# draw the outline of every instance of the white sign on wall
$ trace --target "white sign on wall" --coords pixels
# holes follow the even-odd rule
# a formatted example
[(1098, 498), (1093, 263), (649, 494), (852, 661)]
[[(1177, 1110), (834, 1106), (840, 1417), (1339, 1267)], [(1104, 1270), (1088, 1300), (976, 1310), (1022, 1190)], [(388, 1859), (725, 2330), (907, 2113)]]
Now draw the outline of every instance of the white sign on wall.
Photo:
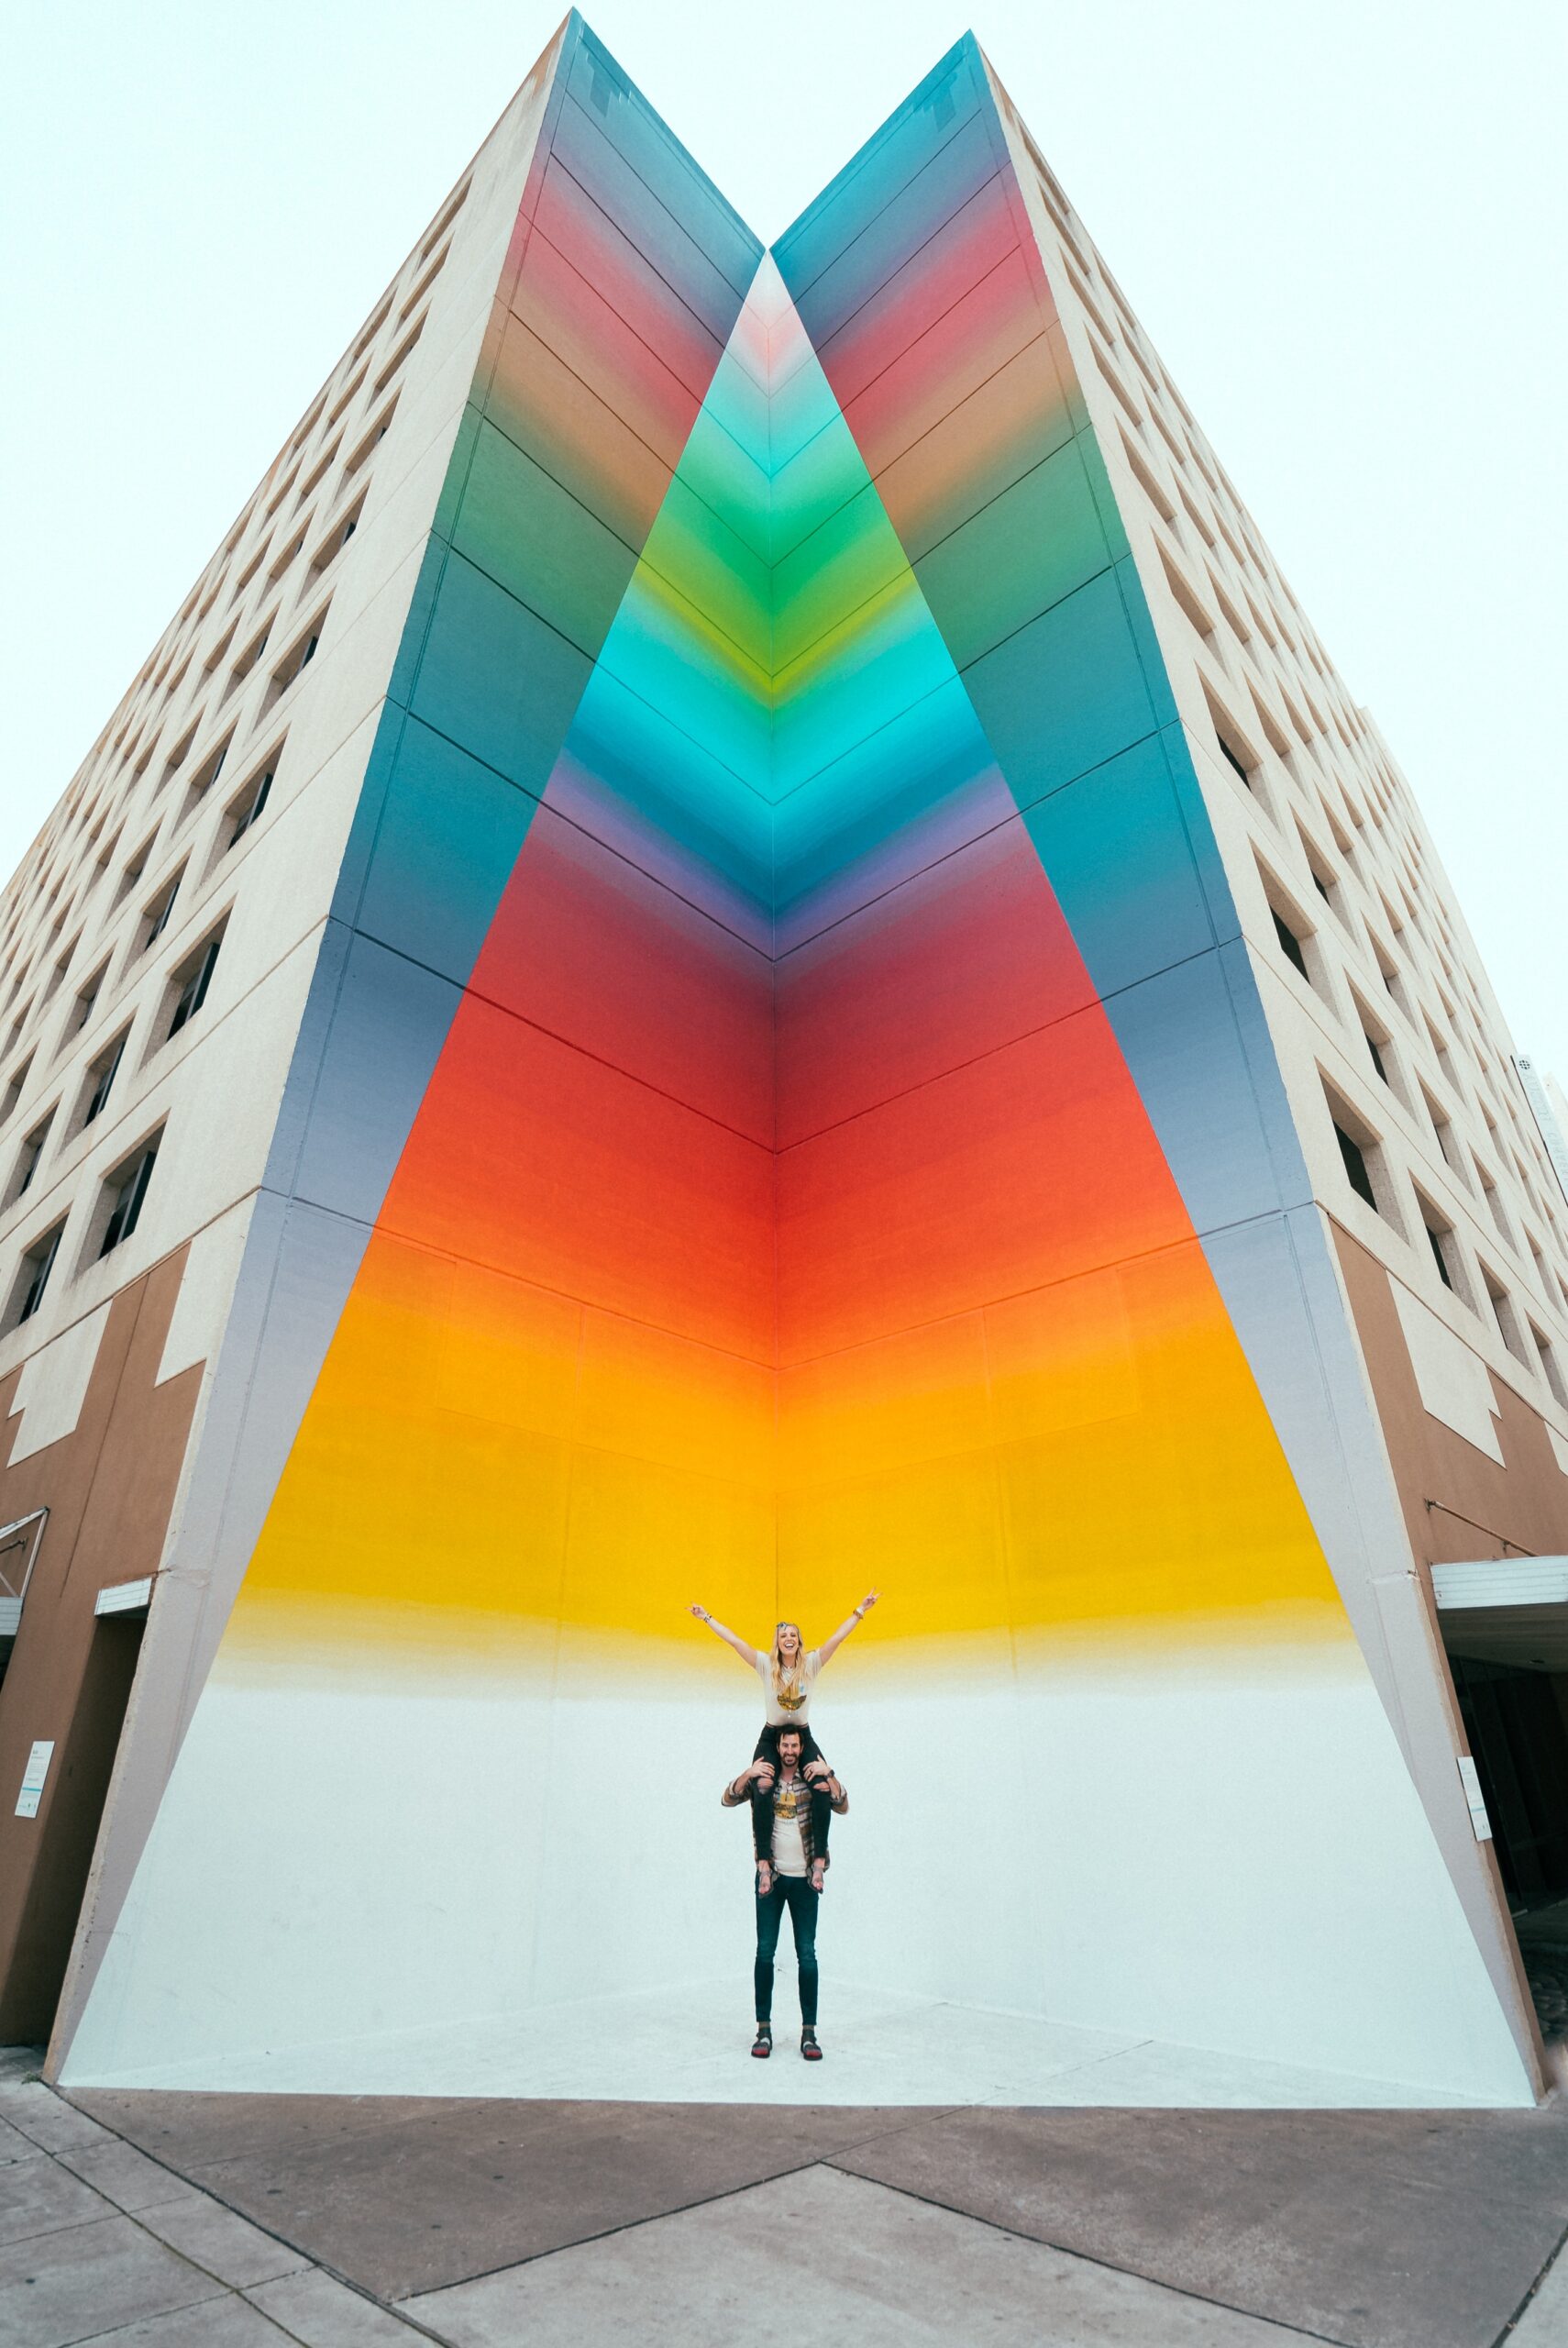
[(54, 1741), (34, 1741), (31, 1745), (14, 1813), (22, 1817), (34, 1817), (38, 1814), (41, 1795), (48, 1775), (54, 1749)]
[(1474, 1761), (1470, 1755), (1457, 1756), (1458, 1767), (1477, 1843), (1492, 1839), (1492, 1832)]

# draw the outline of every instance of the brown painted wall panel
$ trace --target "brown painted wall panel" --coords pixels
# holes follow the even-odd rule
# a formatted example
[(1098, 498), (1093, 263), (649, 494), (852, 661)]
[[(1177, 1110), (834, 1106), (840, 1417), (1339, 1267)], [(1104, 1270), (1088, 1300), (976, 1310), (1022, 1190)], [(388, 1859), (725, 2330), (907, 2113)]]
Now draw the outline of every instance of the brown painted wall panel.
[(1558, 1467), (1542, 1418), (1498, 1378), (1491, 1378), (1505, 1465), (1500, 1465), (1426, 1412), (1419, 1394), (1385, 1268), (1350, 1235), (1335, 1224), (1334, 1236), (1413, 1547), (1426, 1566), (1511, 1554), (1554, 1555), (1568, 1553), (1568, 1479)]
[[(0, 1692), (0, 2041), (46, 2037), (83, 1891), (134, 1665), (138, 1626), (98, 1622), (93, 1610), (100, 1589), (157, 1572), (201, 1384), (199, 1366), (158, 1385), (155, 1380), (187, 1253), (182, 1247), (120, 1293), (110, 1307), (77, 1425), (72, 1433), (0, 1473), (0, 1523), (46, 1505), (50, 1512), (37, 1556), (12, 1659)], [(37, 1819), (17, 1819), (13, 1808), (30, 1744), (37, 1739), (53, 1739), (56, 1752)], [(6, 1426), (19, 1371), (0, 1384), (0, 1429)]]

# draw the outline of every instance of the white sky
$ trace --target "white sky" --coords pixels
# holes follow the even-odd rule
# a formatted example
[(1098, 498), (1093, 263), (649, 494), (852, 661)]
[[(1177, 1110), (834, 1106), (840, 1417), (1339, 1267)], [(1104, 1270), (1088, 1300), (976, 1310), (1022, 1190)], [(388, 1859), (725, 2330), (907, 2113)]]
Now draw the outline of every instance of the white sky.
[[(1070, 8), (983, 0), (974, 28), (1252, 510), (1355, 696), (1375, 713), (1414, 786), (1520, 1047), (1568, 1079), (1564, 925), (1568, 839), (1559, 728), (1563, 662), (1562, 8), (1557, 0), (1097, 0)], [(184, 0), (55, 0), (10, 17), (0, 143), (9, 275), (0, 419), (6, 544), (0, 616), (0, 874), (13, 866), (259, 476), (555, 27), (555, 7), (476, 0), (271, 0), (264, 9)], [(964, 28), (947, 0), (601, 1), (589, 20), (759, 235), (777, 235)]]

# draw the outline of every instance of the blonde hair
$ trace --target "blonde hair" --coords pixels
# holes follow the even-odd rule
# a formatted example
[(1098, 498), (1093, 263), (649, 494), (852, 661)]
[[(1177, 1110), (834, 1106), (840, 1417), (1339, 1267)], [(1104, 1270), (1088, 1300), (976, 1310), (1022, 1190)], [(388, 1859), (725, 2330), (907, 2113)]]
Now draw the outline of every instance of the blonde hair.
[[(787, 1620), (776, 1623), (775, 1636), (770, 1655), (770, 1668), (772, 1686), (776, 1697), (781, 1697), (786, 1684), (799, 1691), (806, 1654), (803, 1637), (798, 1623)], [(787, 1628), (796, 1632), (797, 1650), (792, 1668), (787, 1674), (779, 1645), (779, 1634)]]

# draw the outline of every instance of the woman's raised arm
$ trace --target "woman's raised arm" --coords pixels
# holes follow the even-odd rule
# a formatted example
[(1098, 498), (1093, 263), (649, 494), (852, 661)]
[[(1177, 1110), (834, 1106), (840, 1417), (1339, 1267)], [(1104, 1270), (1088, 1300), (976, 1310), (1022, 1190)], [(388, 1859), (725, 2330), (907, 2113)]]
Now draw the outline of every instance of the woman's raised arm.
[(758, 1658), (756, 1651), (738, 1635), (718, 1621), (701, 1604), (692, 1603), (688, 1610), (694, 1617), (705, 1623), (737, 1654), (749, 1668), (755, 1669)]
[(822, 1645), (818, 1651), (820, 1663), (824, 1665), (850, 1634), (864, 1619), (866, 1613), (878, 1600), (880, 1592), (873, 1588), (845, 1620)]

